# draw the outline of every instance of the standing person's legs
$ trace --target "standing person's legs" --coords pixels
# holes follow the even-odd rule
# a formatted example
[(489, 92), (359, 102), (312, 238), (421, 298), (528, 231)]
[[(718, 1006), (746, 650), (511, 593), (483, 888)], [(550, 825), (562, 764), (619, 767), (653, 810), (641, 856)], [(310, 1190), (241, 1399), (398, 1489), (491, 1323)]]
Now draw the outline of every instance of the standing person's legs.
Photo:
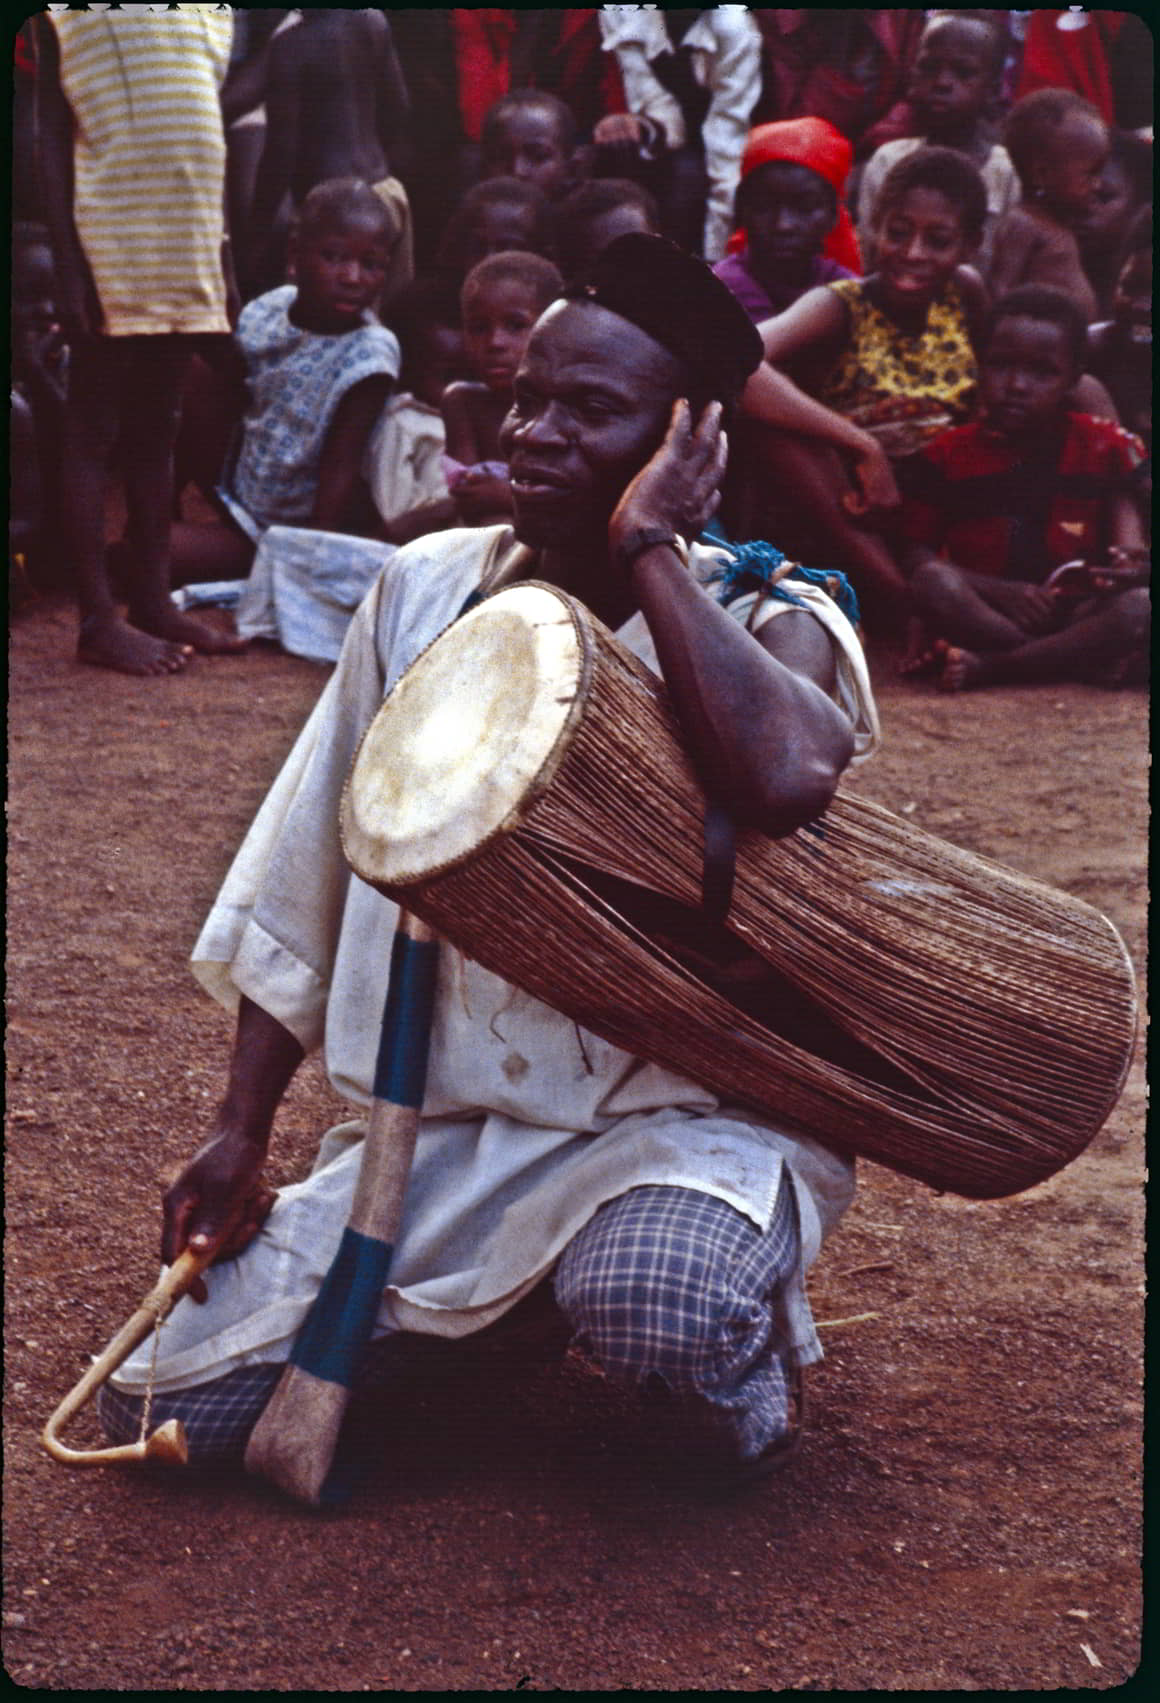
[[(131, 458), (144, 443), (138, 413), (140, 379), (137, 360), (130, 344), (151, 340), (98, 337), (77, 338), (71, 346), (68, 396), (64, 413), (61, 490), (62, 530), (71, 554), (81, 616), (77, 660), (131, 674), (148, 676), (172, 673), (184, 669), (195, 647), (216, 648), (215, 635), (196, 622), (174, 628), (161, 616), (152, 631), (126, 621), (118, 611), (109, 581), (104, 534), (104, 503), (113, 454), (118, 444)], [(147, 498), (144, 517), (134, 512), (140, 501), (140, 477), (157, 478), (153, 446), (146, 449), (136, 491), (127, 490), (132, 540), (149, 539), (155, 532), (156, 495)], [(167, 429), (162, 467), (171, 467), (172, 421)], [(167, 483), (162, 490), (162, 502), (167, 505), (171, 491)], [(135, 592), (140, 586), (140, 568), (135, 566)]]
[(81, 618), (77, 658), (124, 672), (149, 675), (172, 672), (184, 667), (189, 655), (180, 647), (148, 636), (128, 626), (116, 610), (105, 562), (104, 505), (112, 455), (120, 430), (124, 355), (116, 340), (102, 337), (77, 337), (71, 346), (68, 391), (63, 425), (61, 503), (63, 536), (71, 554)]
[(173, 462), (181, 409), (181, 399), (192, 352), (190, 339), (179, 334), (128, 338), (133, 401), (123, 411), (120, 451), (127, 506), (127, 583), (130, 621), (140, 630), (173, 643), (203, 651), (231, 651), (241, 649), (241, 643), (177, 611), (170, 597), (170, 532), (173, 501)]
[(696, 1190), (659, 1186), (638, 1187), (604, 1205), (567, 1247), (556, 1268), (555, 1295), (580, 1344), (591, 1351), (611, 1378), (657, 1401), (696, 1448), (704, 1466), (743, 1471), (775, 1458), (792, 1441), (797, 1422), (795, 1381), (781, 1319), (780, 1292), (800, 1267), (800, 1244), (791, 1184), (784, 1178), (771, 1224), (764, 1235), (748, 1218), (722, 1200)]

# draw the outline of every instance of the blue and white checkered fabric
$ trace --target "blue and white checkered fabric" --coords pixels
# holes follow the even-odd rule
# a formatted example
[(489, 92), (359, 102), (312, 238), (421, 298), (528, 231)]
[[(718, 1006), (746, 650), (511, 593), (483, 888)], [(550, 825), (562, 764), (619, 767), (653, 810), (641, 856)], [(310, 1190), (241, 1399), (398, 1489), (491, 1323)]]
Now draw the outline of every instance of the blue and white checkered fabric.
[[(555, 1295), (578, 1344), (595, 1356), (609, 1377), (658, 1403), (658, 1422), (665, 1406), (704, 1452), (705, 1465), (739, 1466), (754, 1460), (787, 1429), (789, 1396), (777, 1293), (798, 1268), (800, 1247), (791, 1187), (784, 1180), (770, 1227), (764, 1234), (728, 1203), (696, 1190), (656, 1185), (635, 1188), (602, 1206), (568, 1246), (554, 1271)], [(242, 1367), (221, 1378), (183, 1391), (156, 1394), (150, 1426), (175, 1417), (184, 1422), (192, 1465), (241, 1459), (246, 1442), (281, 1373), (281, 1364)], [(98, 1398), (98, 1413), (110, 1442), (131, 1442), (139, 1435), (142, 1399), (105, 1385)], [(366, 1387), (390, 1378), (395, 1337), (370, 1343), (356, 1385)]]
[(748, 1464), (787, 1429), (789, 1397), (784, 1339), (779, 1326), (778, 1291), (798, 1267), (800, 1248), (791, 1189), (784, 1179), (770, 1227), (764, 1235), (744, 1215), (718, 1198), (693, 1190), (653, 1185), (636, 1188), (602, 1206), (564, 1252), (555, 1274), (555, 1294), (581, 1345), (590, 1350), (611, 1378), (650, 1395), (668, 1395), (722, 1466)]
[(278, 287), (245, 305), (234, 336), (245, 357), (251, 400), (234, 466), (224, 478), (219, 494), (236, 520), (255, 541), (265, 526), (307, 522), (312, 512), (324, 445), (341, 399), (354, 384), (378, 374), (397, 379), (400, 362), (399, 344), (393, 333), (372, 318), (342, 335), (317, 333), (295, 326), (288, 316), (298, 290), (291, 284)]

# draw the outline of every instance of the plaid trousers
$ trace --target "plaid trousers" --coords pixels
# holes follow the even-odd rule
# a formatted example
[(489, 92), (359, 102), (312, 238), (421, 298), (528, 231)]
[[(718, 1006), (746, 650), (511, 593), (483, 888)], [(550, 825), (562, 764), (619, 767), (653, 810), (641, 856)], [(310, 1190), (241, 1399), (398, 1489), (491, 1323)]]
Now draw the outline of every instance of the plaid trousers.
[[(771, 1223), (764, 1235), (737, 1209), (699, 1190), (657, 1185), (638, 1186), (604, 1204), (566, 1247), (551, 1277), (555, 1302), (573, 1342), (593, 1355), (611, 1379), (637, 1391), (701, 1451), (706, 1465), (744, 1466), (785, 1433), (789, 1420), (789, 1357), (779, 1320), (778, 1291), (799, 1266), (800, 1244), (792, 1188), (784, 1177)], [(185, 1425), (191, 1464), (241, 1460), (248, 1437), (284, 1369), (280, 1363), (241, 1367), (211, 1382), (154, 1396), (151, 1426), (179, 1417)], [(110, 1442), (131, 1442), (139, 1433), (144, 1398), (105, 1385), (98, 1397), (98, 1413)], [(373, 1390), (398, 1378), (404, 1338), (396, 1333), (368, 1344), (356, 1388)], [(491, 1327), (498, 1340), (507, 1319)]]

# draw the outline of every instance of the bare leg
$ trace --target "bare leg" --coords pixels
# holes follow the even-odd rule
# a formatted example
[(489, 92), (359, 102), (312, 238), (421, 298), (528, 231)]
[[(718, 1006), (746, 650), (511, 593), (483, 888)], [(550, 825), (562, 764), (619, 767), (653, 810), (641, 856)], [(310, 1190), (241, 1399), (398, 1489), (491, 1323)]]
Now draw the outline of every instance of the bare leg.
[(173, 487), (173, 451), (177, 433), (182, 385), (189, 359), (185, 338), (138, 339), (134, 405), (126, 413), (121, 445), (128, 516), (130, 614), (135, 626), (157, 637), (204, 652), (239, 651), (244, 642), (179, 612), (170, 599), (169, 548)]
[[(175, 447), (175, 505), (190, 481), (208, 501), (220, 480), (234, 432), (240, 421), (238, 398), (221, 372), (199, 353), (190, 361), (182, 389), (179, 429)], [(179, 505), (173, 511), (180, 515)]]
[(991, 606), (976, 579), (950, 563), (928, 561), (916, 569), (910, 583), (915, 606), (931, 631), (955, 644), (986, 652), (1012, 650), (1024, 644), (1027, 636), (1014, 621)]
[(179, 586), (206, 580), (241, 579), (249, 574), (255, 551), (253, 543), (237, 529), (224, 522), (177, 521), (171, 527), (169, 543), (171, 584)]
[(121, 338), (77, 338), (70, 352), (69, 397), (64, 411), (61, 488), (62, 532), (72, 556), (81, 620), (77, 659), (133, 675), (161, 675), (185, 668), (192, 647), (149, 635), (127, 624), (117, 610), (106, 570), (104, 532), (104, 500), (112, 452), (118, 436), (124, 404), (131, 401), (130, 369)]
[(940, 685), (946, 690), (956, 691), (992, 684), (1016, 684), (1065, 680), (1114, 681), (1118, 667), (1147, 656), (1150, 639), (1150, 601), (1148, 591), (1139, 588), (1124, 593), (1057, 632), (988, 654), (959, 647), (947, 647)]

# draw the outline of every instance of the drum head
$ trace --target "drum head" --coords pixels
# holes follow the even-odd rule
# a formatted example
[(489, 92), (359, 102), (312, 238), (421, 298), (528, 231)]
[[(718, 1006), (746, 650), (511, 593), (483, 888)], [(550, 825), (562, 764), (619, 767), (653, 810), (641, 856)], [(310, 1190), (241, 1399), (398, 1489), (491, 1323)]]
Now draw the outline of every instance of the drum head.
[(527, 582), (500, 593), (461, 618), (424, 651), (387, 696), (360, 744), (343, 796), (340, 826), (345, 854), (355, 872), (370, 883), (392, 888), (423, 880), (470, 857), (495, 834), (512, 827), (552, 778), (581, 707), (587, 670), (587, 646), (570, 601), (547, 586)]

